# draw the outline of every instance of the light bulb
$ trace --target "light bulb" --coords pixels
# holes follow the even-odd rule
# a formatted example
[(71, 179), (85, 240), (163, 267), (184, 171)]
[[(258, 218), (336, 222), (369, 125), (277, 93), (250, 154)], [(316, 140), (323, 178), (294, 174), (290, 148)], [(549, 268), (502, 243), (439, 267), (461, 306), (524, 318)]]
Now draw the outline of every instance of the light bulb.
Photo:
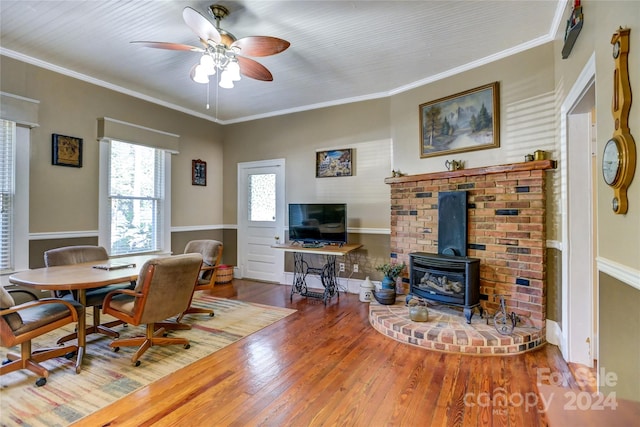
[(234, 87), (233, 80), (231, 79), (231, 75), (228, 70), (224, 70), (221, 74), (221, 79), (219, 85), (222, 88), (229, 89)]
[(236, 59), (232, 59), (234, 60), (231, 60), (226, 69), (230, 74), (231, 76), (231, 80), (235, 81), (239, 81), (241, 79), (240, 72), (240, 68), (238, 63)]
[(209, 54), (205, 53), (206, 54), (203, 54), (200, 60), (200, 64), (207, 75), (214, 75), (216, 71), (215, 72), (215, 67), (214, 60)]
[(208, 75), (204, 72), (204, 68), (200, 65), (196, 64), (191, 69), (190, 75), (193, 81), (197, 83), (204, 84), (208, 83), (209, 81)]

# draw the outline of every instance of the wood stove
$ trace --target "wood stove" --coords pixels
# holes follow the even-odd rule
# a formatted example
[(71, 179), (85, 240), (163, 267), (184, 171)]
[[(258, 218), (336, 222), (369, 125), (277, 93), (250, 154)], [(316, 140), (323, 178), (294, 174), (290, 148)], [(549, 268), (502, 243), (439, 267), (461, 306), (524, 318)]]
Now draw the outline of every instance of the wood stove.
[(479, 259), (466, 257), (467, 237), (467, 193), (463, 191), (439, 192), (438, 205), (438, 254), (419, 252), (410, 254), (410, 294), (422, 298), (443, 303), (462, 307), (467, 323), (471, 323), (474, 308), (478, 306), (481, 316), (483, 311), (480, 305)]
[(480, 305), (479, 286), (479, 269), (480, 259), (474, 258), (424, 253), (419, 252), (410, 254), (410, 290), (411, 294), (421, 298), (462, 307), (468, 324), (470, 323), (474, 308), (478, 307), (482, 316), (482, 309)]

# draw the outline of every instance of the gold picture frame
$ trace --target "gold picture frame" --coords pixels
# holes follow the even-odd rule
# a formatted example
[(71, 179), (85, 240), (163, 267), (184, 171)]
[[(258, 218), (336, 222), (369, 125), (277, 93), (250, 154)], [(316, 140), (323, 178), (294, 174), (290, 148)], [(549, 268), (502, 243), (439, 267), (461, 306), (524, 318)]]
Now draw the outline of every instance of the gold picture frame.
[(195, 160), (192, 160), (192, 185), (203, 186), (207, 186), (206, 179), (207, 179), (206, 174), (207, 174), (206, 167), (206, 162), (199, 159)]
[(82, 167), (83, 154), (82, 150), (83, 140), (80, 138), (57, 134), (52, 134), (52, 165), (75, 167), (79, 168)]
[(424, 158), (499, 147), (499, 82), (495, 82), (419, 105), (420, 130), (420, 157)]

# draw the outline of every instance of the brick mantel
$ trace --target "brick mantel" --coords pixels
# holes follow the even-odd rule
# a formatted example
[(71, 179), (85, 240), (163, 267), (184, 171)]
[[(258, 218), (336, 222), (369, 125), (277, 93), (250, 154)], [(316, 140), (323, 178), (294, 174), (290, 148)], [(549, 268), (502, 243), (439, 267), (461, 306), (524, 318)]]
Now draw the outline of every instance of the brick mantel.
[(544, 329), (546, 314), (546, 238), (545, 221), (546, 209), (545, 170), (556, 168), (556, 162), (552, 160), (536, 161), (387, 178), (384, 182), (391, 185), (391, 257), (409, 264), (409, 254), (413, 252), (437, 253), (438, 207), (438, 192), (443, 191), (466, 191), (468, 195), (468, 239), (467, 256), (480, 258), (480, 289), (482, 306), (492, 314), (497, 307), (493, 294), (508, 294), (512, 296), (507, 299), (509, 309), (518, 313), (528, 326)]

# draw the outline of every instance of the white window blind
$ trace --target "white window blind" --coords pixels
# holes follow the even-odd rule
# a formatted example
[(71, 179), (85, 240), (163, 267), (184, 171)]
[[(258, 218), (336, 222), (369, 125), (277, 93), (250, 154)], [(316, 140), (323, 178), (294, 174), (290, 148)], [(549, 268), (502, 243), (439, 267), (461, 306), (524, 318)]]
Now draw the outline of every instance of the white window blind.
[(110, 255), (116, 255), (152, 252), (164, 249), (165, 221), (165, 155), (164, 150), (112, 140), (109, 144), (108, 209), (108, 215), (110, 226), (109, 241)]
[(16, 123), (5, 120), (0, 120), (0, 272), (5, 271), (10, 271), (14, 269), (14, 240), (13, 229), (15, 202), (15, 162), (16, 140)]

